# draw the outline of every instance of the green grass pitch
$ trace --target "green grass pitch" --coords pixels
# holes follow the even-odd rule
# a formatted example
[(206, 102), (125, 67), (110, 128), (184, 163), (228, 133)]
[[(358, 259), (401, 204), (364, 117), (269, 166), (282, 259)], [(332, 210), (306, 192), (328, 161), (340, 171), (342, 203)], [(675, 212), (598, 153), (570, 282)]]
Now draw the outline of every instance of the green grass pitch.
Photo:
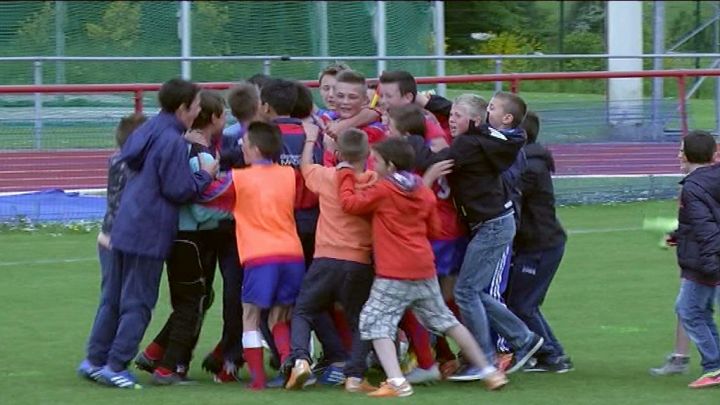
[[(655, 378), (648, 375), (647, 369), (660, 363), (672, 347), (675, 324), (673, 306), (679, 279), (673, 251), (658, 249), (661, 233), (641, 230), (645, 217), (670, 217), (675, 214), (676, 202), (666, 201), (615, 205), (562, 207), (559, 211), (563, 223), (571, 233), (565, 258), (543, 308), (547, 317), (575, 363), (576, 371), (563, 375), (512, 374), (510, 385), (501, 392), (486, 392), (480, 383), (459, 384), (442, 383), (432, 387), (416, 387), (414, 396), (400, 401), (410, 404), (464, 403), (523, 404), (711, 404), (718, 402), (718, 390), (692, 391), (685, 386), (700, 373), (697, 352), (692, 348), (691, 373), (687, 376)], [(217, 301), (210, 311), (198, 346), (191, 374), (201, 384), (181, 387), (151, 387), (147, 375), (138, 373), (146, 389), (126, 391), (101, 387), (75, 376), (75, 368), (83, 356), (84, 345), (96, 308), (99, 289), (99, 274), (95, 248), (95, 233), (44, 231), (35, 232), (7, 231), (0, 233), (0, 304), (0, 404), (218, 404), (223, 403), (324, 404), (380, 402), (331, 388), (312, 388), (300, 393), (279, 391), (249, 392), (242, 384), (216, 385), (200, 370), (199, 361), (212, 347), (220, 332), (220, 306)], [(163, 281), (160, 299), (144, 343), (156, 333), (168, 314), (167, 286)]]

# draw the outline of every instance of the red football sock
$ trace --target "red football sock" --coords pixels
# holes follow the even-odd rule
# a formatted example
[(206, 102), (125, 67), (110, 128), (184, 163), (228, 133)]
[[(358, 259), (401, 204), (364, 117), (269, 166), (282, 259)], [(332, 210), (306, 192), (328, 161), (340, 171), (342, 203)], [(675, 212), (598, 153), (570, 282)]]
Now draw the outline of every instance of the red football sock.
[(278, 322), (273, 326), (272, 331), (273, 339), (280, 355), (281, 363), (284, 363), (286, 359), (290, 356), (291, 352), (290, 335), (290, 328), (288, 322)]
[(164, 356), (165, 348), (161, 346), (155, 342), (151, 342), (144, 351), (145, 356), (154, 361), (159, 361)]
[(214, 349), (213, 348), (212, 355), (217, 359), (223, 359), (223, 350), (221, 342), (218, 342)]
[(352, 334), (347, 319), (343, 310), (336, 307), (330, 311), (330, 313), (337, 331), (340, 337), (344, 347), (347, 352), (351, 352), (352, 348)]
[(257, 348), (244, 348), (243, 351), (244, 357), (247, 363), (251, 378), (250, 388), (258, 390), (265, 388), (266, 378), (263, 361), (263, 350), (261, 347)]
[(459, 307), (454, 299), (449, 299), (446, 303), (448, 307), (453, 313), (460, 322), (461, 320), (461, 316)]
[(173, 372), (170, 370), (166, 368), (162, 367), (158, 367), (155, 369), (155, 373), (159, 374), (161, 376), (165, 377), (170, 376)]
[(420, 323), (411, 311), (407, 311), (401, 321), (401, 327), (405, 332), (410, 340), (410, 344), (417, 358), (418, 366), (423, 369), (429, 369), (434, 365), (434, 361), (432, 351), (430, 344), (430, 338), (429, 333)]
[(437, 338), (435, 346), (436, 355), (436, 359), (441, 363), (456, 359), (455, 355), (449, 346), (447, 339), (443, 335)]

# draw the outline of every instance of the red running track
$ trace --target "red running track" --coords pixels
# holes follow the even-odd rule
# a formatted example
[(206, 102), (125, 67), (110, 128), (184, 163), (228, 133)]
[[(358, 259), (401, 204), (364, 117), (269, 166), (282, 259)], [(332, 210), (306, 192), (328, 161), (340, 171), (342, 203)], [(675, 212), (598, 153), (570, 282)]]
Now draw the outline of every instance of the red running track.
[[(51, 188), (70, 189), (93, 189), (106, 187), (107, 163), (112, 150), (74, 150), (70, 151), (16, 151), (0, 152), (0, 192), (11, 192), (34, 191)], [(675, 143), (599, 143), (597, 144), (562, 144), (550, 146), (556, 161), (557, 175), (612, 175), (635, 174), (679, 174), (677, 155), (679, 145)]]

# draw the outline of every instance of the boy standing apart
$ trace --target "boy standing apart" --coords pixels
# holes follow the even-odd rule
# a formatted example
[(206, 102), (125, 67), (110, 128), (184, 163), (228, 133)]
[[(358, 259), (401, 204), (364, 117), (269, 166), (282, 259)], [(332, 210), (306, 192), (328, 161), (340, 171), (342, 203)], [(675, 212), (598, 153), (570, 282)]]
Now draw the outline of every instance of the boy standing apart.
[(699, 351), (704, 374), (689, 385), (690, 389), (720, 385), (720, 341), (718, 337), (718, 330), (713, 318), (713, 308), (717, 287), (720, 283), (720, 181), (720, 165), (712, 165), (717, 146), (713, 136), (703, 131), (693, 131), (683, 139), (679, 156), (683, 171), (688, 175), (681, 181), (682, 187), (678, 217), (679, 225), (677, 233), (677, 258), (682, 277), (681, 286), (676, 303), (676, 311), (681, 322), (688, 335)]
[(435, 196), (419, 177), (411, 172), (414, 162), (413, 148), (403, 139), (390, 139), (374, 146), (373, 151), (377, 172), (383, 179), (375, 186), (362, 190), (357, 190), (355, 173), (350, 169), (341, 168), (338, 172), (339, 193), (343, 210), (350, 214), (363, 215), (373, 214), (372, 229), (374, 244), (376, 275), (369, 298), (360, 315), (360, 332), (363, 340), (372, 340), (373, 346), (387, 376), (387, 381), (379, 389), (367, 395), (375, 397), (402, 397), (412, 395), (413, 389), (403, 375), (398, 362), (395, 345), (393, 341), (399, 321), (406, 309), (411, 308), (427, 327), (436, 333), (449, 335), (455, 339), (465, 355), (474, 365), (482, 370), (474, 379), (485, 379), (488, 387), (495, 390), (508, 383), (504, 376), (488, 363), (477, 344), (466, 328), (459, 323), (443, 301), (436, 275), (432, 250), (428, 239), (437, 233), (440, 225), (435, 209)]
[(302, 247), (296, 231), (294, 212), (296, 181), (294, 169), (273, 162), (273, 158), (281, 153), (283, 146), (282, 137), (276, 125), (253, 121), (244, 137), (242, 148), (245, 162), (249, 164), (249, 168), (232, 170), (236, 199), (234, 213), (238, 251), (244, 270), (242, 298), (243, 306), (243, 329), (242, 340), (244, 357), (251, 374), (250, 389), (265, 389), (266, 377), (264, 369), (262, 340), (259, 326), (262, 309), (270, 309), (269, 324), (276, 345), (281, 356), (281, 361), (285, 361), (290, 353), (290, 334), (288, 322), (291, 308), (299, 291), (305, 270)]

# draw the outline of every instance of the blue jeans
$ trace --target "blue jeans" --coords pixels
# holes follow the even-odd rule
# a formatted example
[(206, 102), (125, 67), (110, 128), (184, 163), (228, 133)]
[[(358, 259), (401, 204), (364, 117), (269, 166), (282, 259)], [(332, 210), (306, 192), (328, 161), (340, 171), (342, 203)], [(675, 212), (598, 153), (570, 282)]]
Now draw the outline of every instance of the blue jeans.
[(701, 356), (701, 365), (705, 373), (720, 370), (720, 340), (718, 336), (718, 330), (713, 318), (713, 307), (716, 295), (716, 287), (702, 284), (686, 279), (682, 279), (680, 290), (676, 302), (676, 311), (683, 327), (691, 340), (696, 346)]
[(505, 251), (512, 242), (515, 232), (515, 223), (512, 213), (504, 215), (487, 221), (478, 226), (474, 235), (468, 246), (455, 288), (455, 298), (460, 310), (463, 322), (473, 335), (483, 350), (486, 356), (492, 364), (495, 360), (495, 346), (491, 340), (489, 330), (490, 326), (508, 341), (516, 350), (528, 344), (533, 337), (532, 333), (522, 321), (517, 317), (504, 305), (485, 291), (490, 284)]
[(551, 363), (557, 362), (564, 353), (563, 348), (555, 336), (550, 326), (540, 310), (542, 304), (563, 257), (565, 244), (563, 243), (557, 246), (548, 249), (536, 251), (521, 251), (517, 252), (513, 262), (507, 301), (508, 307), (535, 333), (543, 337), (545, 342), (538, 353), (546, 362)]

